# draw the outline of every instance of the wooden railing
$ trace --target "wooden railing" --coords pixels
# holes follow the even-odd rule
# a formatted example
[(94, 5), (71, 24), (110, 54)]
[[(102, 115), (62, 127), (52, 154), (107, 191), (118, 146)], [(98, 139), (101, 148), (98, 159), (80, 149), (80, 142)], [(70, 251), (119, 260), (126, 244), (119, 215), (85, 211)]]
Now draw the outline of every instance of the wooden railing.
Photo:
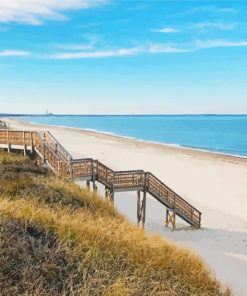
[(180, 216), (182, 216), (188, 223), (188, 221), (193, 222), (193, 226), (197, 226), (200, 225), (201, 221), (201, 212), (200, 212), (194, 207), (186, 201), (180, 196), (167, 186), (161, 181), (151, 173), (148, 173), (148, 190), (153, 196), (158, 197), (160, 198), (161, 202), (162, 202), (169, 208), (179, 212)]
[(201, 227), (201, 212), (194, 207), (171, 189), (151, 173), (140, 170), (126, 171), (114, 171), (99, 161), (90, 158), (86, 159), (73, 159), (67, 150), (48, 132), (1, 130), (0, 128), (0, 147), (9, 149), (21, 149), (25, 152), (29, 150), (34, 151), (49, 165), (51, 169), (61, 176), (75, 180), (79, 180), (98, 181), (104, 185), (113, 193), (119, 191), (139, 191), (148, 192), (175, 214), (179, 216), (193, 226), (197, 228)]

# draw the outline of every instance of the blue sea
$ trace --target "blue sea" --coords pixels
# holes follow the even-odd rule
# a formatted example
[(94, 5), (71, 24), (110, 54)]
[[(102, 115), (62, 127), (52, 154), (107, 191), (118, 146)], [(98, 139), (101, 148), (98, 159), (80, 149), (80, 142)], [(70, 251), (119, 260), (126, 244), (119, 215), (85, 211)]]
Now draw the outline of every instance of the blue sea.
[(247, 156), (247, 115), (165, 115), (121, 116), (103, 116), (52, 115), (48, 116), (29, 116), (21, 117), (22, 120), (41, 124), (72, 127), (109, 133), (122, 136), (148, 141), (182, 146), (191, 148), (216, 152), (243, 156)]

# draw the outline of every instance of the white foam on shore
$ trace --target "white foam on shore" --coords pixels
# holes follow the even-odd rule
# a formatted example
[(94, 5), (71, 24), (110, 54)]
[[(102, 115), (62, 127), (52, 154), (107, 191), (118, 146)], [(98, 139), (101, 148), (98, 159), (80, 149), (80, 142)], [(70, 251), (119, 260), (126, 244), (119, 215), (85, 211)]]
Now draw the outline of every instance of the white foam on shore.
[(166, 146), (174, 148), (178, 148), (180, 149), (196, 151), (204, 153), (214, 154), (222, 156), (226, 156), (240, 158), (247, 159), (247, 156), (238, 154), (229, 153), (217, 151), (212, 149), (203, 147), (202, 148), (198, 148), (182, 145), (184, 144), (172, 143), (161, 142), (157, 141), (145, 140), (141, 138), (137, 138), (129, 136), (120, 135), (113, 132), (104, 131), (90, 128), (83, 128), (70, 126), (62, 125), (44, 124), (31, 121), (24, 120), (13, 118), (14, 119), (18, 121), (19, 120), (23, 122), (27, 122), (36, 125), (49, 127), (49, 126), (53, 127), (71, 129), (75, 129), (80, 131), (97, 133), (102, 135), (106, 135), (124, 139), (135, 140), (140, 142)]

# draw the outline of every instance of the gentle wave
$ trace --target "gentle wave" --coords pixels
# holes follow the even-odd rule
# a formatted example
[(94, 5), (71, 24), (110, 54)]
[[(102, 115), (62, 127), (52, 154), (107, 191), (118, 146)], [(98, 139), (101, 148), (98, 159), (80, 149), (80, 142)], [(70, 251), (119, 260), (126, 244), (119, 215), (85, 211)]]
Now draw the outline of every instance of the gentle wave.
[(32, 117), (32, 116), (17, 118), (33, 123), (43, 125), (50, 125), (76, 129), (129, 139), (147, 142), (162, 145), (167, 145), (171, 147), (184, 148), (188, 148), (201, 151), (243, 157), (247, 157), (247, 116), (213, 116), (215, 115), (207, 116), (204, 115), (200, 116), (179, 116), (174, 116), (39, 116)]

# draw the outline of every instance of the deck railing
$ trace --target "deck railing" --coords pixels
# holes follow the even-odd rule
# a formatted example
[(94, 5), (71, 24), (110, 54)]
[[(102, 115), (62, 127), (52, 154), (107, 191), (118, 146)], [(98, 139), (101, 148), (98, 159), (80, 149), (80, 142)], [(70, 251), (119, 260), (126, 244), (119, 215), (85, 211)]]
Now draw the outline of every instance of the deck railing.
[(0, 147), (6, 148), (10, 151), (11, 148), (16, 149), (21, 149), (25, 152), (28, 150), (35, 150), (40, 157), (58, 174), (64, 177), (74, 180), (85, 180), (98, 181), (107, 187), (111, 192), (132, 190), (148, 192), (169, 209), (196, 228), (200, 228), (201, 224), (201, 212), (194, 207), (166, 185), (151, 173), (140, 170), (128, 171), (114, 171), (99, 161), (90, 158), (82, 159), (73, 159), (69, 152), (48, 132), (25, 131), (0, 129)]

